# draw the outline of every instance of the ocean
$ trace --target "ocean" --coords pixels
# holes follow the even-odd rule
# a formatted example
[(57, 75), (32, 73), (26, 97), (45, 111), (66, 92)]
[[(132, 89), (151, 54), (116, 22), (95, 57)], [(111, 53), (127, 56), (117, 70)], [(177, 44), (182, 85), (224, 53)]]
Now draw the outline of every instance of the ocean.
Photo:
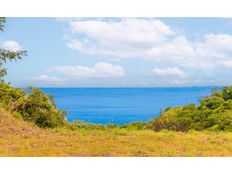
[(55, 98), (55, 100), (59, 109), (63, 109), (68, 112), (67, 117), (68, 121), (71, 122), (75, 120), (82, 120), (86, 122), (105, 124), (111, 123), (118, 124), (125, 124), (138, 121), (143, 122), (147, 122), (156, 117), (166, 108), (169, 107), (181, 106), (186, 104), (193, 103), (198, 104), (200, 99), (205, 96), (209, 95), (213, 87), (183, 87), (179, 88), (41, 88), (41, 90), (48, 94), (52, 94)]

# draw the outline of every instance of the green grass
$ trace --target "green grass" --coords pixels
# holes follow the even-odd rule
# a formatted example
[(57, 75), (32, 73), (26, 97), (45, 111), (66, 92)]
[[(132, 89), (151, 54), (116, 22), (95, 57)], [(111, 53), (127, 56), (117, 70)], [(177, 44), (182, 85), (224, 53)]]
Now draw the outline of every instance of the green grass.
[(138, 130), (118, 129), (94, 130), (78, 129), (74, 131), (63, 129), (41, 129), (30, 123), (24, 122), (13, 117), (2, 110), (0, 110), (0, 156), (232, 156), (232, 133), (226, 132), (200, 132), (192, 131), (187, 133), (166, 131), (156, 132), (149, 130)]

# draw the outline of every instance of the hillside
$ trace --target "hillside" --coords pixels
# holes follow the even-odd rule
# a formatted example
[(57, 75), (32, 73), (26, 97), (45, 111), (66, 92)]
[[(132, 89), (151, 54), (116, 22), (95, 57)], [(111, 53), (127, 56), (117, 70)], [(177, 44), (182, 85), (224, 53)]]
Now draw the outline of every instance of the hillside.
[(29, 123), (16, 119), (1, 109), (0, 112), (0, 156), (232, 156), (232, 133), (218, 132), (199, 132), (179, 133), (166, 131), (156, 132), (149, 130), (130, 131), (122, 129), (96, 130), (90, 130), (80, 129), (76, 131), (60, 130), (42, 129), (35, 126), (31, 123)]

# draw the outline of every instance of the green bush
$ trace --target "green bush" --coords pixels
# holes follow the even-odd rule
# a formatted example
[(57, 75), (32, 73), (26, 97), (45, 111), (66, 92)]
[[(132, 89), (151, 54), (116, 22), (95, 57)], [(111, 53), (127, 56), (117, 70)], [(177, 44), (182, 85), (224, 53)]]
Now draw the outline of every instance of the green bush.
[(148, 128), (158, 131), (164, 129), (178, 131), (201, 130), (207, 129), (209, 130), (232, 131), (232, 87), (224, 87), (221, 92), (216, 89), (212, 91), (211, 95), (204, 98), (200, 100), (200, 105), (196, 106), (193, 104), (189, 104), (182, 107), (170, 108), (168, 109), (158, 117), (154, 119), (148, 123)]
[(16, 88), (14, 88), (7, 84), (3, 83), (0, 82), (0, 105), (7, 110), (11, 111), (15, 106), (19, 100), (25, 97), (25, 93), (22, 89)]
[(222, 93), (224, 100), (231, 100), (232, 98), (232, 86), (227, 87), (223, 88)]
[(14, 117), (21, 117), (25, 120), (28, 121), (33, 122), (40, 127), (47, 127), (52, 128), (56, 127), (61, 126), (65, 123), (65, 118), (66, 112), (62, 110), (57, 109), (52, 95), (47, 95), (40, 90), (32, 87), (30, 88), (31, 92), (30, 94), (26, 94), (23, 90), (18, 88), (14, 88), (7, 84), (1, 83), (0, 84), (0, 105), (8, 111), (12, 113)]
[(62, 110), (58, 110), (56, 106), (52, 96), (48, 95), (47, 95), (40, 90), (36, 88), (30, 88), (32, 92), (29, 94), (24, 98), (20, 100), (18, 105), (15, 109), (15, 111), (19, 112), (23, 117), (25, 120), (34, 122), (34, 123), (40, 127), (50, 127), (52, 128), (64, 125), (66, 112)]
[(209, 96), (211, 97), (206, 97), (200, 101), (201, 103), (201, 107), (205, 106), (210, 109), (215, 109), (223, 105), (224, 103), (224, 99), (222, 97), (216, 96)]

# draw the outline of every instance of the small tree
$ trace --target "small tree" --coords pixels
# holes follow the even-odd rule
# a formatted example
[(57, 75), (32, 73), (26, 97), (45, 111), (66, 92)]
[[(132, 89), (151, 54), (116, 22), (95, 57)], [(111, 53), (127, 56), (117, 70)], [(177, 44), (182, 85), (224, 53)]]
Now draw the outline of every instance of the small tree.
[[(8, 111), (12, 113), (13, 116), (24, 119), (24, 120), (33, 122), (37, 125), (41, 127), (46, 127), (53, 128), (58, 126), (62, 126), (65, 122), (65, 118), (66, 112), (57, 108), (53, 96), (45, 94), (40, 90), (36, 88), (31, 87), (31, 93), (27, 94), (21, 89), (12, 87), (8, 84), (4, 83), (3, 78), (7, 73), (6, 69), (1, 66), (8, 61), (16, 60), (22, 58), (22, 56), (26, 55), (26, 50), (21, 50), (13, 51), (2, 49), (0, 47), (0, 107), (4, 108)], [(5, 18), (0, 17), (0, 31), (3, 31), (5, 22)]]
[(52, 128), (64, 125), (66, 112), (62, 110), (59, 110), (56, 106), (53, 98), (51, 95), (47, 95), (37, 88), (30, 87), (30, 88), (32, 92), (25, 97), (20, 100), (18, 100), (18, 104), (16, 105), (15, 106), (14, 111), (15, 111), (21, 114), (24, 120), (33, 122), (40, 127), (48, 127)]
[[(21, 50), (13, 51), (7, 50), (0, 48), (0, 83), (4, 82), (3, 78), (7, 73), (7, 72), (6, 68), (3, 68), (2, 65), (8, 61), (10, 61), (20, 59), (22, 58), (22, 56), (26, 55), (27, 52), (25, 50)], [(7, 20), (3, 17), (0, 17), (0, 31), (4, 31), (4, 25), (6, 21)]]

